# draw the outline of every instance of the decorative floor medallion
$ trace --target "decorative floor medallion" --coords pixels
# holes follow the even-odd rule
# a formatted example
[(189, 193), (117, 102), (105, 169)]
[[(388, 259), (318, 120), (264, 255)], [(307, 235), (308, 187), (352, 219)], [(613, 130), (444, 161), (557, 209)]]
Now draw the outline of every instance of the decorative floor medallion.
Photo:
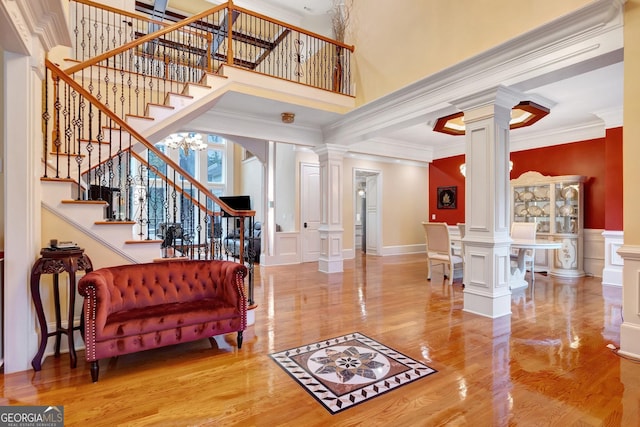
[(362, 334), (356, 332), (350, 334), (279, 352), (270, 355), (283, 369), (333, 414), (341, 411), (438, 371), (433, 369), (373, 340)]

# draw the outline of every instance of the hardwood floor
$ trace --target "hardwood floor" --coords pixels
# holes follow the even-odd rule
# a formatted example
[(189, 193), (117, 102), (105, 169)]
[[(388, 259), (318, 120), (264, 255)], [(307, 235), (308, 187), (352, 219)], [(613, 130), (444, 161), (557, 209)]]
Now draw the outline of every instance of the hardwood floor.
[[(67, 355), (46, 358), (41, 372), (27, 371), (0, 377), (0, 405), (64, 405), (65, 426), (176, 426), (225, 425), (262, 426), (288, 425), (305, 426), (348, 425), (436, 426), (640, 426), (640, 363), (622, 358), (605, 346), (611, 342), (618, 347), (622, 289), (602, 286), (598, 278), (562, 280), (536, 275), (535, 287), (513, 294), (512, 315), (494, 320), (463, 312), (463, 289), (460, 283), (449, 284), (437, 268), (431, 281), (427, 283), (425, 255), (385, 257), (369, 257), (346, 261), (344, 274), (320, 274), (315, 263), (292, 266), (256, 268), (256, 323), (247, 329), (242, 350), (235, 347), (235, 334), (216, 338), (217, 348), (213, 348), (207, 340), (101, 361), (100, 382), (91, 384), (89, 369), (80, 350), (78, 368), (70, 369)], [(433, 368), (438, 372), (332, 416), (270, 358), (270, 353), (357, 331)]]

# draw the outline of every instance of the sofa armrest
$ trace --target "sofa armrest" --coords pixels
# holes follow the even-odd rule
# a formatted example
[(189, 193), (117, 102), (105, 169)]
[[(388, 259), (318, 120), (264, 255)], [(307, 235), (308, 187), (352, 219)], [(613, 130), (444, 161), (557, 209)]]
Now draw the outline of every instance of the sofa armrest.
[(107, 318), (110, 313), (110, 304), (111, 298), (109, 284), (109, 278), (105, 277), (105, 272), (99, 270), (88, 273), (79, 280), (78, 285), (78, 293), (85, 298), (83, 307), (84, 325), (85, 356), (88, 361), (97, 361), (96, 346), (97, 331), (104, 330)]
[(85, 298), (85, 304), (86, 306), (85, 313), (87, 325), (91, 322), (95, 322), (95, 326), (101, 329), (105, 326), (107, 318), (112, 311), (110, 306), (111, 296), (110, 283), (113, 279), (105, 276), (109, 274), (103, 270), (99, 270), (88, 273), (78, 281), (78, 293)]
[(213, 276), (214, 286), (217, 286), (218, 297), (227, 303), (235, 307), (241, 308), (246, 307), (246, 300), (244, 281), (248, 271), (245, 265), (239, 263), (228, 261), (211, 261), (220, 264), (220, 275), (219, 279), (220, 283), (215, 284), (215, 277)]

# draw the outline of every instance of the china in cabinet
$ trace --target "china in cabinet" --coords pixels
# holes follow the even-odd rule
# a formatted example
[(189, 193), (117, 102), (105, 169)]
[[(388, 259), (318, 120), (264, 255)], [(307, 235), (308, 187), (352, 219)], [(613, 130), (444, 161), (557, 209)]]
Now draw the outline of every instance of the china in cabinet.
[(558, 242), (562, 245), (562, 249), (536, 251), (535, 271), (546, 271), (552, 275), (564, 277), (579, 277), (584, 275), (583, 264), (583, 229), (584, 183), (587, 177), (578, 175), (552, 176), (546, 176), (534, 171), (530, 171), (511, 181), (511, 216), (512, 222), (536, 222), (537, 237)]

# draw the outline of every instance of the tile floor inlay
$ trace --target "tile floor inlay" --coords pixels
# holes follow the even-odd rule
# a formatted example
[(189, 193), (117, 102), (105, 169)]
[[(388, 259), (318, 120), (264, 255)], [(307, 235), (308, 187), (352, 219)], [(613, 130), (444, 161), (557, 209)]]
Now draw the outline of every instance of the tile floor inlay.
[(437, 372), (433, 369), (358, 332), (353, 333), (282, 351), (270, 355), (280, 366), (331, 413), (336, 413), (409, 383)]

